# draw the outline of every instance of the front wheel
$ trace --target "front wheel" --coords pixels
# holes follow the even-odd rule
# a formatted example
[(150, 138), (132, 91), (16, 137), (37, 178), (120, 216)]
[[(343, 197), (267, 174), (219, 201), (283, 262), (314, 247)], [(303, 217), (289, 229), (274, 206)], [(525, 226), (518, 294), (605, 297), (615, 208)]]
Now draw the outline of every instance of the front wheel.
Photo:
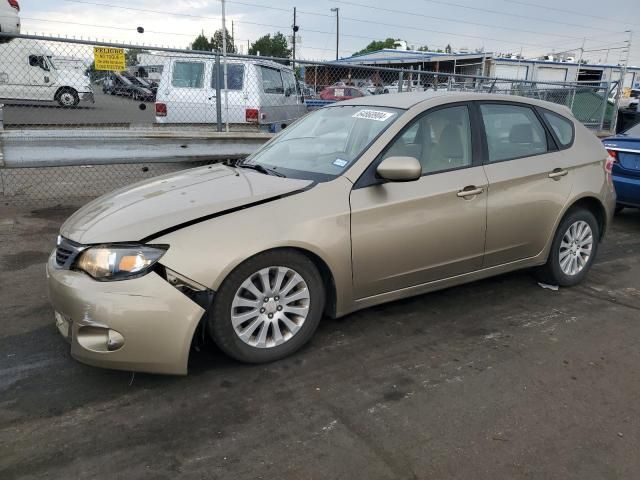
[(283, 249), (259, 254), (249, 259), (239, 266), (225, 279), (215, 298), (212, 313), (209, 317), (209, 331), (214, 341), (225, 353), (238, 360), (249, 363), (262, 363), (274, 361), (292, 354), (310, 340), (318, 325), (323, 313), (325, 301), (324, 285), (319, 271), (310, 259), (297, 251)]
[(58, 103), (61, 107), (66, 108), (74, 107), (78, 105), (80, 100), (78, 95), (76, 91), (70, 88), (62, 89), (58, 94), (56, 99)]
[(591, 267), (596, 256), (600, 235), (598, 223), (591, 211), (580, 209), (568, 213), (558, 227), (552, 244), (547, 263), (538, 270), (538, 277), (544, 282), (561, 286), (573, 286), (583, 281)]

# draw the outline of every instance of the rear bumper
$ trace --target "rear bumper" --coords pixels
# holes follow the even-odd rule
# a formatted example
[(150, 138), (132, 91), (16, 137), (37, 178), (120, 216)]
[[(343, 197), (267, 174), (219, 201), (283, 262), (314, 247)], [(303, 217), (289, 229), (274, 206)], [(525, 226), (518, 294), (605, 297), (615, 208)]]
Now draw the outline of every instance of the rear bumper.
[(623, 176), (614, 174), (612, 178), (615, 188), (617, 196), (617, 203), (621, 205), (640, 207), (640, 177)]
[(61, 269), (55, 262), (55, 251), (48, 260), (46, 271), (50, 300), (56, 312), (56, 323), (60, 332), (71, 343), (71, 355), (80, 362), (99, 367), (164, 374), (186, 374), (189, 352), (194, 332), (204, 312), (202, 308), (154, 272), (135, 279), (111, 282), (98, 282), (82, 272)]

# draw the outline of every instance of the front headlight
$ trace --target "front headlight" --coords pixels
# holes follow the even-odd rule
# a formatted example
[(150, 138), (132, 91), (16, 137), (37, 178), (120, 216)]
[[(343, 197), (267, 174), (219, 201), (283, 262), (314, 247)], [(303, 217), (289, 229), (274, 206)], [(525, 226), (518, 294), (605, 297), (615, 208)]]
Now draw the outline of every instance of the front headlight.
[(164, 254), (169, 246), (124, 245), (101, 246), (91, 247), (81, 253), (75, 267), (85, 272), (97, 280), (120, 280), (143, 275), (149, 272), (150, 269)]

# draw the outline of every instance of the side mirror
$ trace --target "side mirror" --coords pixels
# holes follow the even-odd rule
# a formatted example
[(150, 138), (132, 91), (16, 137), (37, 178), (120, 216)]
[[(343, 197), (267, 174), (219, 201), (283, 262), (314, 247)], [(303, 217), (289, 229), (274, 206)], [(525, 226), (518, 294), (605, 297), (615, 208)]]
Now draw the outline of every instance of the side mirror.
[(403, 182), (414, 181), (420, 178), (422, 174), (422, 167), (419, 161), (415, 157), (401, 156), (393, 156), (385, 159), (379, 164), (376, 170), (378, 176), (386, 180), (394, 182)]

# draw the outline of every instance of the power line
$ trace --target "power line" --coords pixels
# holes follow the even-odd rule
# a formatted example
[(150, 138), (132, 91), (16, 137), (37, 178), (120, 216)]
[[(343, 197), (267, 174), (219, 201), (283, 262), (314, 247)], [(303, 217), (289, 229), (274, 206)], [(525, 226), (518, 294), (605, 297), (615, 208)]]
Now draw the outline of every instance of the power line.
[(562, 25), (582, 28), (587, 29), (605, 31), (603, 32), (617, 33), (616, 31), (595, 27), (552, 20), (547, 18), (535, 17), (528, 15), (524, 15), (509, 13), (502, 11), (477, 7), (441, 0), (421, 0), (427, 3), (431, 3), (440, 4), (448, 6), (452, 6), (471, 10), (484, 12), (525, 19), (529, 20), (533, 20)]
[(543, 8), (546, 10), (550, 10), (580, 16), (617, 23), (618, 24), (629, 25), (633, 25), (632, 23), (621, 21), (620, 19), (616, 19), (609, 17), (605, 17), (598, 15), (587, 14), (572, 10), (563, 9), (546, 5), (529, 2), (525, 2), (520, 0), (502, 0), (506, 2), (539, 8)]
[[(460, 24), (464, 24), (515, 31), (520, 32), (531, 33), (537, 35), (542, 35), (547, 36), (550, 34), (542, 33), (542, 32), (498, 25), (467, 21), (458, 19), (453, 19), (422, 14), (420, 13), (393, 9), (358, 3), (344, 0), (332, 0), (336, 3), (360, 7), (392, 13), (415, 16)], [(572, 39), (582, 39), (582, 37), (578, 37), (554, 33), (550, 35)]]

